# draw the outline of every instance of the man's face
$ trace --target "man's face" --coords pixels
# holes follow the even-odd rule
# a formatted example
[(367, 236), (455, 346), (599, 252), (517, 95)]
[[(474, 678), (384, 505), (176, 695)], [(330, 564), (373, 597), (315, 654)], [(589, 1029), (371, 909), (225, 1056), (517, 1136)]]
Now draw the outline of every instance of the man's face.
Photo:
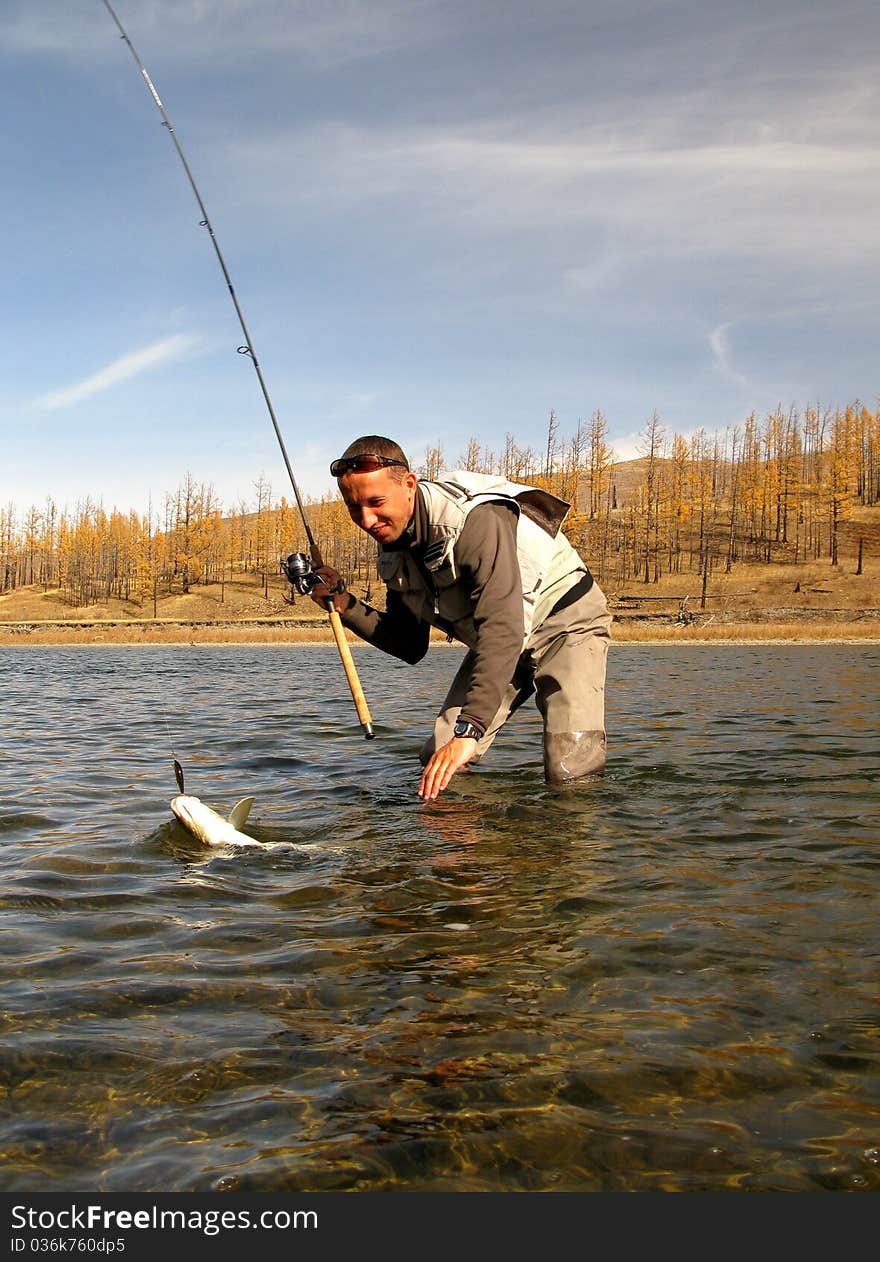
[(391, 469), (383, 469), (360, 473), (350, 472), (338, 479), (338, 485), (352, 521), (381, 544), (391, 544), (400, 539), (412, 517), (417, 477), (409, 471), (401, 481), (396, 480)]

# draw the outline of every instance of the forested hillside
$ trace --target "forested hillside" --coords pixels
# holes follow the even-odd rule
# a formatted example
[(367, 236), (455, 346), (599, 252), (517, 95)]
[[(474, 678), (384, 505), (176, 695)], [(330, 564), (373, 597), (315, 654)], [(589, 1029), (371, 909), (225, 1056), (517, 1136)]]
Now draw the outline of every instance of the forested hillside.
[[(515, 481), (541, 484), (573, 505), (565, 530), (605, 586), (656, 582), (668, 574), (697, 574), (705, 585), (719, 566), (729, 573), (738, 562), (795, 564), (824, 557), (836, 565), (840, 548), (880, 551), (880, 533), (870, 510), (880, 504), (880, 413), (857, 403), (838, 410), (779, 411), (716, 435), (702, 431), (690, 437), (667, 433), (656, 412), (642, 431), (638, 460), (616, 462), (600, 410), (568, 437), (561, 435), (553, 412), (538, 447), (522, 447), (509, 435), (503, 452), (487, 451), (474, 437), (464, 453), (448, 453), (438, 446), (426, 452), (417, 472), (429, 478), (452, 466), (500, 474)], [(297, 508), (260, 478), (253, 499), (221, 505), (210, 486), (189, 472), (157, 511), (105, 510), (99, 497), (60, 511), (52, 501), (20, 510), (13, 502), (0, 509), (0, 595), (36, 585), (56, 592), (70, 608), (87, 606), (116, 597), (156, 611), (161, 598), (206, 584), (223, 585), (243, 574), (260, 575), (264, 593), (278, 578), (280, 557), (307, 548)], [(322, 551), (367, 598), (375, 581), (375, 544), (351, 524), (338, 498), (306, 502), (310, 525)]]

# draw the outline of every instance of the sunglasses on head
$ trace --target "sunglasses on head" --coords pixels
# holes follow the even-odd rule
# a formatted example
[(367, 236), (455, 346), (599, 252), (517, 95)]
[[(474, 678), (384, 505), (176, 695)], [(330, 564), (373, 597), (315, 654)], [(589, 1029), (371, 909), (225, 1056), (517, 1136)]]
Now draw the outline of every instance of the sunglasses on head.
[(391, 466), (409, 467), (405, 462), (397, 459), (374, 454), (363, 454), (346, 457), (342, 457), (333, 461), (330, 466), (331, 477), (338, 478), (349, 472), (370, 472)]

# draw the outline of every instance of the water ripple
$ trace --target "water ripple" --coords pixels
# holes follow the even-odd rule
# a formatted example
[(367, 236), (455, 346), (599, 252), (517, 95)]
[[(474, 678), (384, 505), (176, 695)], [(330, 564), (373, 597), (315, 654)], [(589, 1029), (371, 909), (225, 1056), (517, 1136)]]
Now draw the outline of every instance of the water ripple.
[[(673, 1190), (878, 1190), (876, 936), (880, 655), (872, 647), (615, 647), (609, 669), (610, 764), (606, 776), (575, 792), (543, 785), (539, 722), (533, 709), (518, 714), (482, 766), (459, 776), (439, 802), (419, 803), (417, 749), (461, 654), (437, 649), (417, 671), (358, 649), (378, 738), (364, 742), (332, 647), (273, 648), (25, 649), (6, 652), (0, 848), (4, 1007), (0, 1020), (0, 1185), (7, 1190)], [(173, 819), (170, 733), (190, 791), (224, 812), (241, 796), (256, 796), (248, 830), (269, 848), (234, 852), (204, 848)], [(303, 685), (278, 690), (294, 669)]]

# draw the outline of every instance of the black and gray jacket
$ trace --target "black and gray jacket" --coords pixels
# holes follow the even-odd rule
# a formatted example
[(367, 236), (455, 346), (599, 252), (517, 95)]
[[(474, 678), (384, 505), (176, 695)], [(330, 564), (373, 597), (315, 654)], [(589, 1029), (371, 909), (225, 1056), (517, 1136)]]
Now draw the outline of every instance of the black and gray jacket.
[(393, 545), (379, 547), (378, 570), (388, 590), (385, 614), (357, 600), (342, 616), (344, 623), (363, 639), (412, 664), (426, 653), (431, 625), (468, 646), (476, 654), (472, 682), (461, 714), (485, 730), (493, 717), (530, 636), (564, 594), (588, 574), (587, 567), (560, 529), (570, 506), (542, 489), (513, 483), (491, 475), (457, 471), (435, 481), (419, 480), (414, 514), (408, 533)]

